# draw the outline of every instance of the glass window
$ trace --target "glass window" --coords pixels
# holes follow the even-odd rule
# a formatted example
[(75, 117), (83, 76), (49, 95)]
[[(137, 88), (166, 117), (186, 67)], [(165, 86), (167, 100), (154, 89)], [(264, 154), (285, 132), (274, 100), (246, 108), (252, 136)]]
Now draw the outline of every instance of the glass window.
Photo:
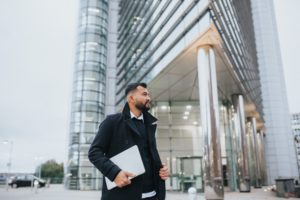
[(92, 101), (98, 101), (98, 92), (90, 91), (83, 91), (83, 97), (82, 95), (83, 100)]
[(82, 112), (82, 121), (91, 122), (98, 122), (99, 114), (96, 112)]
[(74, 102), (73, 105), (74, 107), (74, 104), (76, 105), (77, 109), (75, 109), (73, 108), (73, 111), (77, 110), (77, 111), (72, 113), (71, 118), (71, 122), (79, 122), (80, 120), (81, 113), (80, 110), (80, 105), (79, 107), (80, 104), (76, 102), (75, 104)]
[(80, 51), (78, 55), (78, 59), (77, 57), (78, 61), (84, 61), (85, 57), (85, 55), (83, 51)]
[(87, 71), (85, 71), (84, 74), (84, 81), (85, 81), (84, 83), (85, 85), (92, 82), (93, 81), (98, 81), (100, 79), (99, 72)]
[(93, 90), (97, 91), (99, 90), (99, 86), (100, 86), (99, 82), (90, 80), (86, 80), (82, 83), (84, 84), (84, 88), (82, 89), (87, 90)]
[(86, 59), (89, 60), (91, 60), (98, 61), (98, 60), (100, 56), (98, 53), (91, 51), (86, 51), (85, 54), (86, 52), (85, 56), (86, 54)]
[(95, 102), (91, 101), (86, 101), (82, 103), (82, 111), (90, 111), (99, 112), (100, 108), (100, 104), (98, 104), (98, 103), (94, 101)]
[(72, 123), (71, 126), (71, 132), (77, 133), (80, 132), (80, 122), (74, 122), (76, 123)]
[(84, 72), (80, 71), (76, 73), (76, 81), (79, 81), (83, 79), (83, 73)]
[(81, 100), (82, 95), (81, 91), (73, 91), (73, 99), (74, 97), (73, 101), (77, 101)]
[(85, 63), (85, 65), (81, 64), (79, 64), (77, 69), (80, 70), (84, 70), (82, 69), (86, 70), (95, 71), (100, 71), (100, 64), (96, 63), (97, 64), (91, 63)]
[(76, 71), (79, 71), (84, 69), (84, 63), (82, 62), (78, 62), (76, 66)]
[[(82, 143), (83, 142), (84, 143), (91, 144), (93, 142), (95, 135), (95, 133), (94, 133), (90, 134), (84, 133), (83, 136), (82, 140), (83, 139)], [(94, 131), (96, 132), (98, 130)]]
[(76, 81), (78, 82), (74, 83), (73, 88), (74, 86), (73, 90), (75, 91), (79, 91), (82, 90), (82, 82), (80, 81)]
[(95, 133), (96, 131), (96, 123), (85, 122), (81, 124), (83, 125), (82, 126), (81, 131), (84, 132), (90, 132)]

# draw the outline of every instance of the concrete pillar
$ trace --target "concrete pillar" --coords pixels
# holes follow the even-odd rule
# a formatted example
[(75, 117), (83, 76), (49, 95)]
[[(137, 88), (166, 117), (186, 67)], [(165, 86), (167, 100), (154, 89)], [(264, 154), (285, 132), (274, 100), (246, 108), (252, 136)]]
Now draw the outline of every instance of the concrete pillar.
[(218, 97), (217, 88), (216, 73), (215, 56), (214, 52), (211, 46), (207, 45), (205, 46), (201, 46), (198, 50), (197, 66), (198, 68), (199, 93), (200, 107), (201, 125), (203, 133), (204, 141), (204, 152), (203, 156), (204, 168), (205, 196), (207, 200), (218, 199), (224, 199), (224, 191), (222, 173), (221, 153), (220, 144), (219, 116), (219, 112)]

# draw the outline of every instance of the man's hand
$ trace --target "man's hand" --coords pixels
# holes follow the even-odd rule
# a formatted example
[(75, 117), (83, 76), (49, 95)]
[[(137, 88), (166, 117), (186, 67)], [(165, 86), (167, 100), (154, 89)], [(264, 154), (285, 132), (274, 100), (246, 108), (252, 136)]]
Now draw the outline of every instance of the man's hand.
[(160, 167), (159, 176), (160, 176), (162, 180), (167, 180), (169, 176), (169, 169), (168, 168), (164, 163), (161, 169)]
[(127, 185), (131, 184), (131, 182), (129, 178), (130, 177), (135, 177), (135, 175), (134, 174), (121, 170), (123, 171), (120, 171), (114, 180), (115, 184), (116, 182), (117, 187), (121, 188)]

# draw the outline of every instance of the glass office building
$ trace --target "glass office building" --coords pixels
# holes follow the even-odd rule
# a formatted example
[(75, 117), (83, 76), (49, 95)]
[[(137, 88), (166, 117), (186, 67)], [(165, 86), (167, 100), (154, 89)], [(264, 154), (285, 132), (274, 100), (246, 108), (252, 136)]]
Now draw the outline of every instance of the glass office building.
[(75, 67), (73, 78), (72, 107), (70, 123), (70, 129), (69, 142), (66, 185), (69, 189), (82, 189), (99, 188), (100, 183), (96, 177), (100, 176), (99, 172), (91, 166), (87, 157), (88, 150), (99, 124), (103, 120), (105, 113), (105, 97), (107, 57), (108, 16), (108, 1), (96, 1), (82, 0), (79, 12), (80, 13), (78, 27), (78, 37)]
[[(77, 189), (101, 189), (102, 176), (87, 160), (87, 151), (92, 139), (97, 131), (97, 127), (105, 115), (120, 111), (125, 103), (124, 91), (128, 83), (142, 81), (148, 83), (153, 105), (150, 112), (158, 118), (157, 143), (161, 158), (170, 168), (171, 176), (167, 183), (167, 189), (184, 191), (192, 185), (199, 191), (205, 191), (207, 199), (223, 199), (224, 185), (234, 190), (249, 192), (252, 186), (258, 187), (268, 183), (265, 158), (265, 141), (268, 136), (268, 131), (265, 127), (266, 114), (264, 109), (258, 58), (255, 29), (252, 14), (251, 0), (236, 1), (226, 0), (167, 0), (163, 1), (159, 0), (113, 0), (109, 1), (93, 0), (81, 1), (78, 52), (74, 77), (73, 101), (70, 137), (68, 170), (66, 187)], [(88, 105), (91, 110), (84, 110)], [(85, 99), (92, 95), (93, 99)], [(91, 74), (95, 75), (92, 81)]]
[(268, 183), (274, 183), (274, 180), (279, 177), (299, 177), (299, 173), (297, 171), (297, 165), (293, 140), (293, 134), (291, 130), (290, 115), (287, 99), (286, 89), (283, 70), (279, 43), (278, 39), (278, 35), (274, 10), (273, 0), (267, 0), (263, 1), (255, 0), (251, 0), (257, 50), (259, 68), (260, 72), (261, 86), (266, 135), (265, 141), (266, 159), (268, 175)]

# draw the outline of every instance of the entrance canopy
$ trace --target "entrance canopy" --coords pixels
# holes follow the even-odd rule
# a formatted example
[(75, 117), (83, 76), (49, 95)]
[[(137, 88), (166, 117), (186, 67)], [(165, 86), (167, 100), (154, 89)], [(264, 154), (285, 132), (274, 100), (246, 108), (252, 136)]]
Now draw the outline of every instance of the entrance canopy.
[(256, 117), (258, 128), (263, 126), (261, 118), (256, 110), (256, 106), (251, 102), (246, 93), (242, 83), (238, 78), (232, 66), (229, 61), (225, 52), (222, 47), (222, 43), (217, 31), (212, 23), (211, 26), (194, 41), (189, 47), (185, 49), (148, 84), (151, 92), (152, 101), (199, 101), (198, 75), (197, 68), (197, 52), (199, 47), (206, 44), (212, 45), (215, 52), (217, 80), (219, 100), (222, 101), (231, 100), (231, 95), (236, 94), (241, 94), (245, 96), (246, 103), (245, 108), (246, 115), (249, 116)]

